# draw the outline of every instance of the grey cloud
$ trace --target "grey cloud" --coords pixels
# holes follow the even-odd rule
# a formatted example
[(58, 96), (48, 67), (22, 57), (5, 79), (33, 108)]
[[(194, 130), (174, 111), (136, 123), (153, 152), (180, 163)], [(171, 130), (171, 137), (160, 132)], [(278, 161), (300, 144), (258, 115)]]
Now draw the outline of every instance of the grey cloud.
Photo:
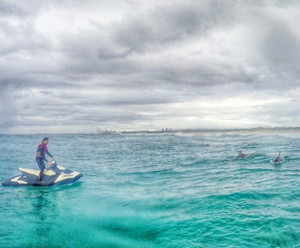
[(142, 53), (157, 46), (176, 41), (180, 39), (184, 39), (188, 36), (195, 34), (202, 34), (208, 31), (213, 27), (217, 25), (224, 26), (228, 24), (229, 20), (234, 18), (230, 5), (219, 1), (211, 1), (207, 2), (201, 1), (197, 4), (193, 3), (183, 3), (175, 4), (171, 6), (167, 6), (163, 8), (159, 7), (151, 11), (144, 16), (144, 13), (141, 14), (129, 19), (129, 21), (122, 24), (120, 26), (115, 32), (115, 38), (119, 44), (121, 44), (133, 51)]
[(111, 50), (109, 51), (105, 49), (99, 49), (98, 53), (98, 57), (101, 59), (123, 59), (130, 55), (132, 52), (132, 50), (130, 49), (126, 51), (122, 52), (115, 52)]
[(0, 4), (0, 13), (5, 16), (10, 15), (14, 15), (23, 16), (25, 15), (25, 11), (21, 8), (15, 5), (10, 2), (6, 1), (1, 1)]
[[(81, 2), (74, 5), (73, 1), (25, 1), (1, 2), (0, 12), (5, 14), (5, 18), (0, 18), (0, 36), (7, 37), (0, 48), (0, 132), (7, 132), (11, 127), (32, 126), (42, 126), (49, 123), (59, 129), (63, 126), (93, 126), (103, 123), (110, 124), (144, 122), (151, 126), (157, 121), (175, 118), (179, 122), (186, 116), (217, 116), (218, 109), (202, 110), (192, 109), (183, 110), (187, 102), (205, 102), (212, 99), (216, 102), (233, 97), (266, 98), (284, 98), (288, 90), (299, 87), (299, 32), (296, 27), (297, 19), (281, 14), (285, 11), (300, 11), (300, 7), (297, 1), (215, 1), (175, 1), (171, 3), (148, 2), (145, 6), (140, 2), (125, 3), (120, 1), (95, 1)], [(87, 13), (94, 8), (99, 10), (99, 16), (91, 15), (87, 26), (81, 26), (78, 30), (46, 35), (48, 31), (36, 29), (37, 17), (49, 7), (52, 11), (80, 11)], [(254, 115), (248, 114), (249, 119), (265, 122), (262, 116), (267, 116), (268, 122), (284, 125), (284, 120), (280, 121), (284, 113), (288, 122), (298, 124), (300, 119), (290, 117), (297, 114), (296, 101), (288, 104), (274, 105), (262, 104), (261, 109), (257, 108)], [(103, 22), (101, 15), (102, 6), (115, 11), (116, 18)], [(168, 113), (171, 104), (182, 106), (181, 111)], [(198, 50), (189, 50), (193, 43), (196, 47), (198, 42), (202, 44)], [(234, 111), (228, 110), (227, 116), (238, 116)], [(23, 25), (13, 25), (13, 18)], [(210, 51), (218, 57), (209, 56)], [(245, 38), (239, 36), (250, 34)], [(292, 96), (298, 102), (297, 96)], [(251, 56), (257, 52), (258, 56)], [(291, 110), (284, 112), (284, 108)]]
[(265, 55), (265, 57), (270, 65), (270, 68), (274, 68), (275, 73), (280, 73), (284, 74), (288, 71), (297, 74), (299, 77), (300, 71), (298, 64), (300, 63), (300, 41), (298, 37), (294, 34), (293, 30), (290, 30), (288, 26), (283, 24), (284, 23), (275, 22), (273, 27), (268, 34), (261, 48), (261, 52)]
[[(87, 36), (67, 37), (62, 37), (62, 43), (63, 49), (72, 59), (66, 66), (68, 72), (89, 73), (118, 73), (125, 74), (140, 71), (144, 65), (138, 65), (133, 58), (128, 62), (127, 58), (131, 56), (137, 56), (142, 55), (147, 52), (155, 53), (155, 49), (162, 47), (181, 39), (186, 39), (191, 35), (205, 32), (209, 30), (215, 25), (223, 26), (231, 20), (231, 7), (223, 3), (212, 1), (204, 7), (194, 4), (187, 5), (182, 3), (171, 7), (158, 8), (146, 13), (139, 13), (114, 26), (105, 27), (96, 25), (99, 30)], [(108, 37), (103, 37), (102, 33), (103, 28), (110, 29)]]
[(290, 102), (286, 101), (288, 102), (281, 102), (270, 104), (266, 104), (260, 107), (255, 110), (252, 117), (254, 117), (262, 123), (265, 123), (269, 125), (278, 126), (282, 126), (286, 127), (291, 126), (295, 126), (299, 125), (300, 118), (299, 111), (299, 106), (298, 102)]
[[(222, 28), (236, 23), (239, 19), (233, 14), (238, 11), (241, 6), (236, 4), (229, 5), (223, 4), (217, 1), (212, 1), (209, 5), (202, 9), (194, 5), (189, 6), (183, 5), (178, 7), (154, 10), (145, 16), (136, 16), (130, 19), (115, 30), (112, 30), (111, 43), (103, 42), (101, 37), (94, 34), (87, 41), (85, 38), (80, 41), (70, 37), (65, 43), (68, 48), (72, 57), (76, 61), (71, 61), (67, 66), (68, 73), (94, 73), (98, 74), (107, 73), (111, 74), (116, 73), (121, 74), (136, 73), (147, 70), (160, 80), (176, 82), (184, 84), (195, 83), (195, 84), (208, 82), (209, 85), (232, 82), (257, 83), (255, 84), (263, 83), (258, 78), (257, 74), (253, 73), (246, 73), (243, 67), (232, 67), (223, 65), (220, 67), (210, 68), (203, 64), (194, 65), (198, 69), (188, 68), (165, 69), (166, 61), (161, 61), (161, 68), (158, 68), (159, 72), (147, 68), (148, 64), (137, 64), (135, 59), (128, 60), (128, 56), (133, 56), (138, 52), (143, 52), (141, 56), (146, 52), (151, 52), (159, 46), (168, 46), (170, 42), (174, 42), (181, 37), (186, 38), (205, 31), (210, 31), (215, 28)], [(269, 47), (269, 42), (265, 41), (266, 47)], [(160, 61), (154, 61), (154, 63), (160, 63)]]
[(6, 94), (1, 90), (0, 91), (0, 132), (4, 132), (5, 133), (8, 129), (10, 127), (14, 126), (17, 117), (16, 114), (16, 107), (14, 101)]

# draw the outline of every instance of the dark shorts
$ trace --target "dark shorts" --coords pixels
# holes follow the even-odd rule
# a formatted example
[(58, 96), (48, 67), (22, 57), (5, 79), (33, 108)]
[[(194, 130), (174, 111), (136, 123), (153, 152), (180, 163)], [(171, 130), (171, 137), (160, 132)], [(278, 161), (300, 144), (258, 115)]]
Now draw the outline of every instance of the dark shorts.
[(37, 165), (38, 163), (39, 168), (41, 171), (45, 169), (45, 164), (43, 159), (37, 157), (36, 159)]

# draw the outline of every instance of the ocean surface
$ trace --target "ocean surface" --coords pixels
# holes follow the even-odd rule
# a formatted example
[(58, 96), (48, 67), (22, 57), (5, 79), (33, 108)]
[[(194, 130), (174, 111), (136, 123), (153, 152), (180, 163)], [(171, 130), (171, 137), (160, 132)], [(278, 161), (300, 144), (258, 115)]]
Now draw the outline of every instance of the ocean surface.
[[(40, 187), (0, 187), (0, 247), (44, 248), (59, 247), (107, 247), (111, 248), (134, 247), (140, 248), (155, 247), (213, 247), (248, 247), (300, 247), (300, 135), (274, 135), (254, 134), (248, 135), (226, 134), (191, 134), (152, 135), (50, 135), (49, 150), (56, 158), (59, 165), (81, 172), (84, 176), (74, 184)], [(18, 167), (38, 168), (35, 162), (35, 150), (44, 135), (0, 135), (0, 182), (19, 174)], [(286, 160), (277, 166), (271, 162), (280, 150)], [(247, 159), (234, 160), (240, 149), (245, 153), (256, 153)]]

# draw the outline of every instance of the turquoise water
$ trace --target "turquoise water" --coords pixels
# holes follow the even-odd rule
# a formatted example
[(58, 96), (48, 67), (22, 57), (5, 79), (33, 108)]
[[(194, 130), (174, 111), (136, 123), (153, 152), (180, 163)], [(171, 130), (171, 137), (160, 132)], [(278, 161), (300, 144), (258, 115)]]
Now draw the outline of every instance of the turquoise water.
[[(200, 136), (190, 134), (189, 136), (181, 135), (102, 136), (92, 135), (50, 135), (49, 151), (56, 157), (59, 165), (81, 172), (85, 176), (78, 182), (73, 184), (47, 187), (0, 187), (0, 247), (166, 247), (300, 247), (300, 138), (277, 135), (222, 135)], [(35, 148), (42, 138), (42, 135), (1, 135), (0, 140), (0, 181), (18, 174), (17, 167), (38, 168), (34, 160)], [(233, 160), (241, 148), (246, 153), (255, 152), (255, 156), (242, 160)], [(276, 156), (279, 150), (285, 157), (285, 162), (279, 165), (272, 164), (269, 160)]]

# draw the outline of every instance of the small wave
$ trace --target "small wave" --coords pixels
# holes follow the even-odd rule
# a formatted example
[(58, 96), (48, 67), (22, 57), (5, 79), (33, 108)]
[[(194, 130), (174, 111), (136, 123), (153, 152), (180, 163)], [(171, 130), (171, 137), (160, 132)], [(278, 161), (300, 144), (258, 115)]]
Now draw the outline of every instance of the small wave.
[(240, 168), (239, 170), (241, 171), (254, 173), (259, 172), (272, 172), (277, 171), (277, 170), (270, 168), (271, 169), (267, 168)]
[(251, 200), (267, 200), (275, 198), (279, 198), (287, 200), (293, 200), (297, 199), (298, 196), (299, 198), (299, 193), (298, 195), (292, 192), (293, 193), (273, 193), (269, 192), (263, 193), (265, 192), (258, 192), (255, 191), (251, 192), (236, 192), (229, 194), (221, 194), (208, 196), (207, 198), (212, 199), (225, 200), (239, 200), (244, 199)]
[(121, 175), (150, 175), (152, 174), (157, 175), (155, 174), (160, 175), (171, 175), (178, 174), (178, 172), (173, 169), (162, 169), (158, 170), (150, 170), (142, 171), (126, 172), (121, 172), (116, 174)]

